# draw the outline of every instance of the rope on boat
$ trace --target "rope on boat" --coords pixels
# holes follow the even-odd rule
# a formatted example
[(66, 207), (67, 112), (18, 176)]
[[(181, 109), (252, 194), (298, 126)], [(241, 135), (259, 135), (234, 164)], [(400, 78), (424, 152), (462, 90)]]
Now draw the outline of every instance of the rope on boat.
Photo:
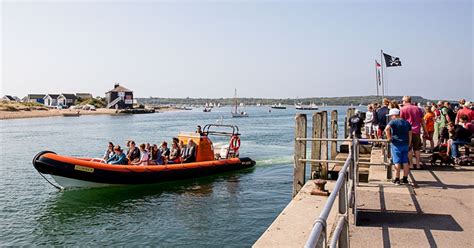
[(56, 185), (48, 180), (42, 173), (38, 171), (39, 174), (50, 184), (54, 187), (60, 190), (61, 191), (65, 190), (63, 189), (65, 188), (57, 185)]

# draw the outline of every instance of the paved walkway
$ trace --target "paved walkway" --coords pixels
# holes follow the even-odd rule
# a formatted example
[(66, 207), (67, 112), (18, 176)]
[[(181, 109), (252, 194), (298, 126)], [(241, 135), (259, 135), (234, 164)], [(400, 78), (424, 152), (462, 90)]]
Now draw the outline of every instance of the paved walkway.
[[(472, 247), (474, 243), (474, 167), (451, 167), (431, 167), (426, 170), (415, 170), (410, 173), (410, 185), (395, 186), (385, 179), (386, 175), (384, 167), (371, 166), (369, 183), (360, 184), (357, 191), (358, 221), (358, 226), (352, 225), (350, 230), (352, 247)], [(376, 149), (372, 157), (380, 157)]]

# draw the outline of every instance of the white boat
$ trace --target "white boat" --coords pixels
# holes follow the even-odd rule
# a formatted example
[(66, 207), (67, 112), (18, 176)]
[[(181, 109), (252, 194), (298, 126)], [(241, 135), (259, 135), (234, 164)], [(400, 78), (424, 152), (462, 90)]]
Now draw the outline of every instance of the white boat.
[(285, 106), (280, 103), (276, 104), (274, 104), (270, 107), (272, 108), (275, 109), (286, 109), (286, 106)]
[[(237, 97), (237, 91), (235, 88), (234, 95), (234, 105), (231, 111), (232, 117), (235, 118), (244, 117), (248, 117), (248, 113), (244, 110), (238, 108)], [(242, 106), (243, 106), (242, 102), (241, 105)]]
[(308, 105), (304, 105), (301, 103), (296, 104), (295, 107), (298, 110), (318, 110), (318, 109), (317, 105), (313, 102), (312, 103)]

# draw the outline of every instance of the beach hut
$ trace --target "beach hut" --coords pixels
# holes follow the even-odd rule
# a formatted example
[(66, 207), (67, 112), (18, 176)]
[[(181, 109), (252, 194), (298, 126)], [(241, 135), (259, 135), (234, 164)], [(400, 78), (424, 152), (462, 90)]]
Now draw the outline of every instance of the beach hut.
[(62, 93), (64, 94), (60, 94), (57, 99), (57, 105), (66, 106), (64, 107), (69, 107), (75, 104), (76, 99), (76, 95), (74, 94), (70, 94)]
[(44, 104), (44, 100), (45, 94), (28, 94), (24, 99), (23, 97), (23, 102), (28, 102)]
[(59, 104), (58, 103), (57, 99), (58, 101), (59, 94), (48, 94), (43, 98), (44, 102), (44, 105), (50, 107), (55, 107)]
[(107, 92), (106, 93), (107, 108), (126, 109), (131, 108), (129, 109), (133, 108), (133, 91), (130, 90), (118, 84), (115, 84), (113, 89)]
[(17, 101), (17, 100), (14, 96), (8, 95), (3, 96), (0, 100), (2, 101), (6, 101), (10, 102)]

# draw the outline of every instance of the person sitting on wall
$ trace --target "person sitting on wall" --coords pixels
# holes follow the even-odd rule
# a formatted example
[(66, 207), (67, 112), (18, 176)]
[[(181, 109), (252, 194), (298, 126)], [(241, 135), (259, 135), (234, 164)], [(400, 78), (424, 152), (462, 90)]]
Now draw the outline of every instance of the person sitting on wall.
[(448, 140), (448, 154), (450, 154), (452, 159), (454, 160), (455, 164), (459, 164), (459, 161), (460, 155), (458, 147), (461, 146), (468, 144), (471, 142), (471, 138), (472, 134), (471, 131), (465, 128), (464, 127), (462, 122), (462, 118), (461, 121), (460, 125), (456, 124), (455, 125), (453, 121), (448, 124), (448, 130), (451, 135), (451, 139)]
[(196, 143), (191, 139), (189, 139), (188, 142), (187, 148), (183, 157), (183, 161), (184, 163), (188, 163), (195, 162), (196, 160)]
[(119, 145), (116, 145), (114, 148), (114, 153), (107, 161), (108, 164), (127, 165), (128, 164), (128, 160)]

